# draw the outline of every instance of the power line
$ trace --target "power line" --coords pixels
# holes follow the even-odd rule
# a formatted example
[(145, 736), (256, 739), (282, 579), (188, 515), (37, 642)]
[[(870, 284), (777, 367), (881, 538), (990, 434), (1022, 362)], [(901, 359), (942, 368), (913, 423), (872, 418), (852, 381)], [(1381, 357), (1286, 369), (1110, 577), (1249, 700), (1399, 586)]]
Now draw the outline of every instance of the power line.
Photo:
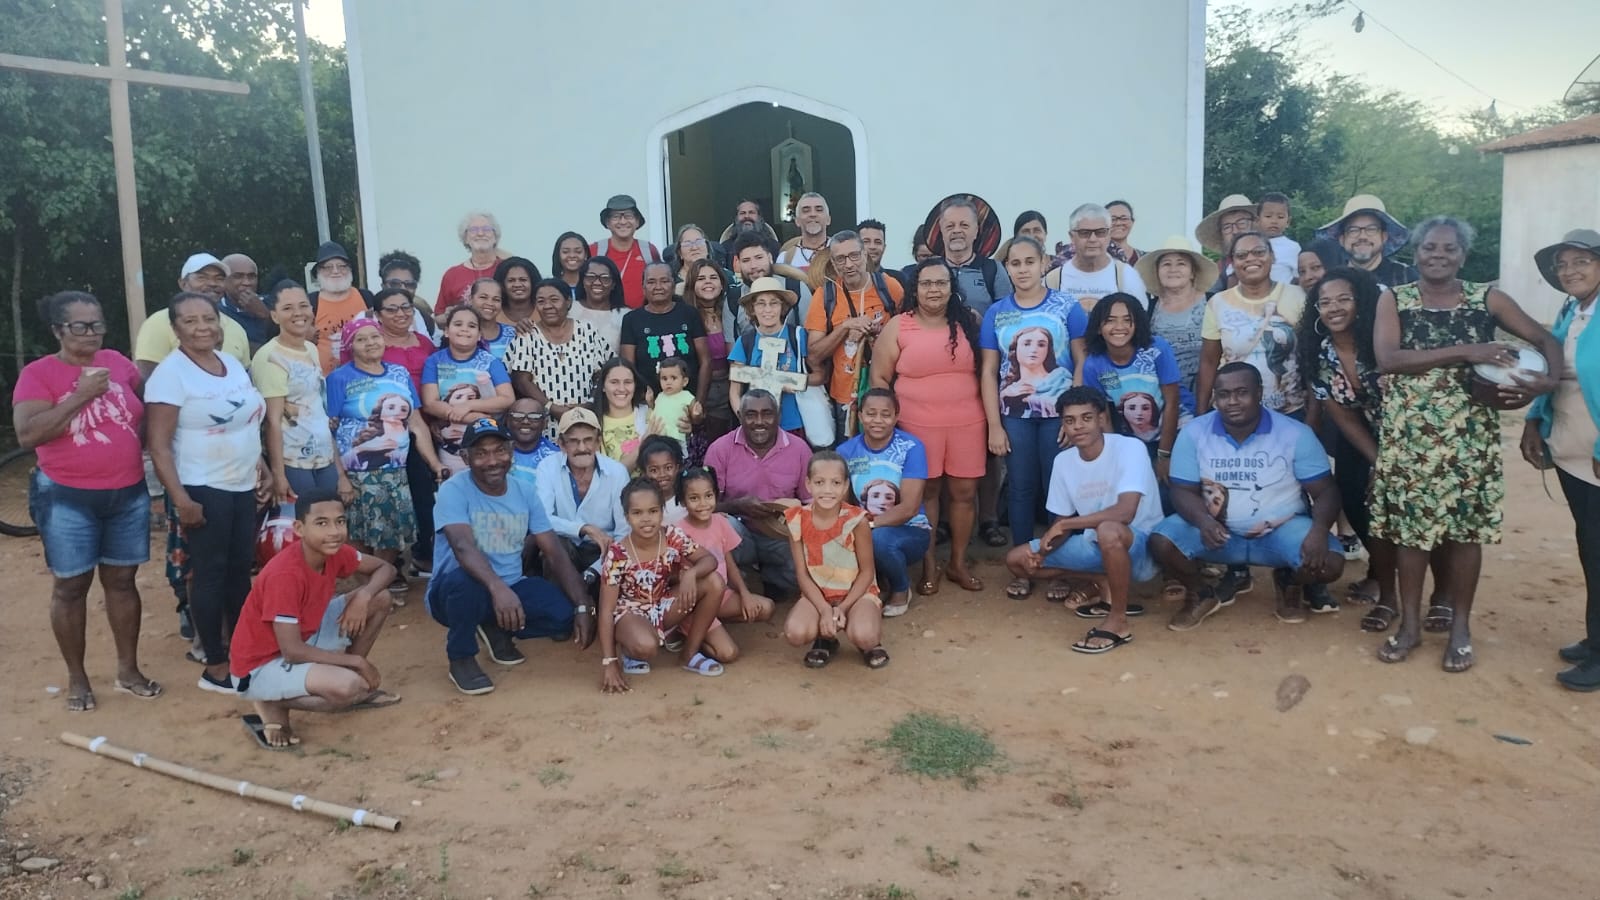
[[(1381, 28), (1406, 47), (1425, 59), (1447, 75), (1479, 94), (1490, 99), (1492, 109), (1497, 103), (1497, 98), (1491, 93), (1481, 88), (1439, 61), (1354, 2), (1348, 4), (1359, 12), (1355, 23), (1356, 32), (1360, 32), (1364, 22), (1369, 21)], [(1507, 103), (1514, 108), (1522, 108), (1516, 104)]]

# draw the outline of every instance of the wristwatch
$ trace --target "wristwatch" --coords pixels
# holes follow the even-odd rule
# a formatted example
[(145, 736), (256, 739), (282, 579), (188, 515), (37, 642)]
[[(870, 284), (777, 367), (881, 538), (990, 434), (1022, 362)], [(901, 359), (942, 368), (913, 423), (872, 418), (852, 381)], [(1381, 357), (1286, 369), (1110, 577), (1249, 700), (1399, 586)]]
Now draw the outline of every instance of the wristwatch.
[(594, 612), (593, 608), (586, 605), (579, 605), (574, 608), (575, 615), (580, 615), (591, 614)]
[(601, 661), (602, 666), (606, 666), (619, 661), (619, 657), (604, 657)]

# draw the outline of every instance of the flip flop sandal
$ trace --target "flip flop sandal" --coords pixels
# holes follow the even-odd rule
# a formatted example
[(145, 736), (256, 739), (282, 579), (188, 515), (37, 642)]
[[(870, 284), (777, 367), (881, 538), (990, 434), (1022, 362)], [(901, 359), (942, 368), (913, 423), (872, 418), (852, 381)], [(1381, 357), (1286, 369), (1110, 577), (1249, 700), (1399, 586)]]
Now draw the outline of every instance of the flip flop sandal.
[(1453, 607), (1445, 605), (1430, 603), (1423, 625), (1423, 631), (1431, 633), (1441, 633), (1449, 631), (1453, 624)]
[(375, 691), (362, 700), (345, 708), (345, 711), (379, 709), (399, 704), (403, 699), (399, 696), (380, 689)]
[(706, 656), (702, 653), (697, 652), (688, 663), (681, 667), (687, 671), (707, 677), (717, 677), (723, 675), (725, 670), (721, 663)]
[(1465, 672), (1473, 667), (1475, 660), (1473, 649), (1469, 643), (1458, 647), (1450, 647), (1446, 649), (1442, 662), (1442, 667), (1445, 672), (1452, 673), (1460, 673)]
[(635, 659), (623, 656), (623, 673), (629, 675), (642, 675), (651, 673), (651, 666), (648, 661)]
[[(1074, 614), (1081, 618), (1090, 619), (1100, 619), (1107, 618), (1110, 613), (1110, 605), (1103, 600), (1083, 606), (1073, 608)], [(1126, 614), (1129, 618), (1144, 616), (1147, 609), (1141, 604), (1131, 602), (1127, 604)]]
[(1359, 625), (1362, 631), (1370, 633), (1382, 633), (1388, 630), (1398, 616), (1398, 610), (1380, 604), (1374, 604), (1372, 610), (1361, 618)]
[[(1093, 627), (1087, 633), (1085, 638), (1072, 644), (1070, 649), (1085, 654), (1100, 654), (1105, 653), (1131, 642), (1133, 638), (1133, 634), (1123, 635)], [(1093, 640), (1103, 640), (1109, 642), (1098, 646), (1093, 646), (1088, 643)]]
[(1402, 646), (1397, 635), (1388, 638), (1379, 648), (1376, 656), (1384, 663), (1399, 663), (1405, 661), (1414, 650), (1418, 647), (1420, 643), (1407, 646)]
[(813, 643), (812, 648), (805, 654), (804, 663), (807, 668), (819, 669), (828, 665), (839, 646), (837, 640), (818, 638)]
[[(1380, 592), (1376, 584), (1369, 579), (1351, 584), (1346, 592), (1346, 601), (1355, 604), (1365, 605), (1378, 603), (1380, 598)], [(1362, 584), (1367, 584), (1371, 587), (1365, 591), (1361, 589)]]
[(890, 661), (889, 653), (881, 646), (862, 652), (863, 663), (870, 669), (880, 669), (888, 665)]
[(87, 690), (83, 693), (78, 695), (69, 695), (66, 699), (66, 709), (70, 712), (88, 712), (96, 709), (96, 701), (92, 690)]
[(1005, 546), (1008, 541), (1006, 534), (996, 522), (987, 522), (980, 525), (978, 531), (980, 537), (987, 546), (997, 548)]
[(117, 692), (129, 694), (139, 699), (148, 700), (156, 699), (162, 695), (163, 689), (159, 683), (148, 679), (142, 683), (125, 682), (121, 680), (115, 681), (114, 686)]
[(983, 582), (978, 578), (970, 574), (970, 573), (962, 577), (946, 569), (944, 577), (949, 581), (956, 584), (965, 590), (975, 592), (983, 590)]
[(270, 724), (265, 724), (260, 716), (253, 713), (241, 716), (241, 722), (260, 748), (269, 751), (289, 751), (301, 743), (300, 739), (291, 733), (286, 744), (276, 746), (270, 743), (267, 736), (268, 732), (277, 732), (283, 730), (284, 726), (276, 723)]
[(1046, 589), (1045, 598), (1047, 602), (1056, 603), (1065, 602), (1077, 589), (1076, 585), (1063, 579), (1054, 579)]
[(1019, 577), (1010, 581), (1005, 590), (1006, 596), (1013, 600), (1023, 600), (1029, 597), (1035, 588), (1031, 579)]

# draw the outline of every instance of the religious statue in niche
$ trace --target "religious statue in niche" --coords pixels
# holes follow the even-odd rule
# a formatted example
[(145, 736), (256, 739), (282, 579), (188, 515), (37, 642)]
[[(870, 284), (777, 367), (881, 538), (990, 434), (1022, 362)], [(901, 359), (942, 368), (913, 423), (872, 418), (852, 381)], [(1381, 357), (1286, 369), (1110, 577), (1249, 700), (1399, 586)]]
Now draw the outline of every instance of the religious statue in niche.
[(806, 192), (815, 190), (815, 185), (812, 162), (812, 148), (807, 144), (790, 136), (771, 149), (771, 168), (774, 204), (782, 222), (793, 223), (800, 197)]

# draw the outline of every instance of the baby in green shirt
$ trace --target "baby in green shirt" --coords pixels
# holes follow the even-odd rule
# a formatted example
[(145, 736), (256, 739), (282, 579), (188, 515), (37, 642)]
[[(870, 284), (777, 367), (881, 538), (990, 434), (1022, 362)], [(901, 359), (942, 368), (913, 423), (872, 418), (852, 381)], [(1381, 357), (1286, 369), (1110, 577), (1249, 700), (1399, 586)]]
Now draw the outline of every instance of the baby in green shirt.
[(688, 435), (679, 429), (680, 418), (702, 415), (700, 404), (687, 388), (690, 375), (687, 361), (679, 357), (672, 357), (659, 361), (657, 375), (661, 388), (654, 400), (652, 411), (662, 424), (662, 434), (675, 439), (682, 443)]

